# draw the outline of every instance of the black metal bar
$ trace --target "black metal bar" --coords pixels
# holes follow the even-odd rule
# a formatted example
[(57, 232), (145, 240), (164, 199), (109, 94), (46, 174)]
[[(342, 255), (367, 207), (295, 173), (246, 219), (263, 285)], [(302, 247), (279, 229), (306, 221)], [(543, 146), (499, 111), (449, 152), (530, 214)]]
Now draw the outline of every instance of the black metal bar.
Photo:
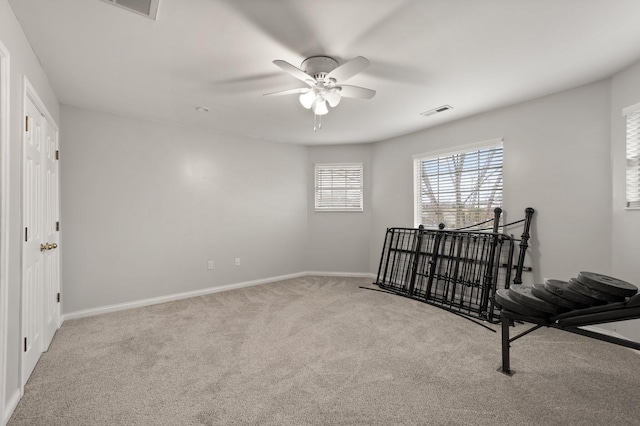
[[(403, 268), (405, 272), (403, 279), (403, 288), (407, 291), (411, 283), (412, 274), (413, 260), (415, 256), (415, 251), (412, 251), (409, 255), (404, 257), (403, 264)], [(403, 246), (405, 243), (407, 247), (414, 248), (415, 240), (417, 237), (418, 231), (413, 230), (415, 231), (410, 234), (406, 234), (406, 242), (403, 241)]]
[[(391, 241), (393, 240), (393, 228), (387, 228), (385, 235), (385, 239), (384, 241), (379, 264), (378, 272), (376, 282), (383, 282), (387, 272), (389, 263), (389, 257), (391, 249), (391, 243), (388, 243), (389, 237), (390, 232), (392, 236)], [(382, 281), (380, 275), (382, 271), (382, 266), (384, 262), (385, 266), (382, 278)], [(386, 264), (384, 261), (385, 257), (385, 248), (387, 253), (386, 260)], [(387, 250), (387, 245), (389, 246)]]
[(433, 254), (430, 261), (430, 271), (428, 279), (427, 284), (425, 295), (425, 300), (429, 300), (431, 296), (432, 288), (437, 265), (437, 261), (439, 248), (441, 241), (442, 236), (446, 234), (441, 233), (437, 233), (435, 237), (434, 245), (433, 250)]
[(501, 318), (502, 336), (502, 364), (499, 371), (510, 376), (516, 373), (510, 369), (510, 343), (542, 327), (544, 325), (537, 325), (518, 335), (510, 339), (510, 328), (512, 320), (509, 316), (503, 314)]
[[(509, 245), (506, 264), (500, 265), (506, 268), (506, 276), (504, 281), (505, 287), (503, 287), (509, 289), (511, 280), (511, 274), (513, 267), (512, 263), (513, 261), (514, 248), (515, 250), (513, 239), (509, 237)], [(521, 272), (523, 270), (521, 266), (516, 266), (519, 267)], [(503, 240), (506, 239), (503, 235)]]
[[(478, 230), (480, 230), (477, 227), (484, 224), (495, 221), (494, 220), (492, 217), (492, 219), (488, 219), (484, 221), (480, 222), (464, 227), (459, 228), (455, 228), (456, 231), (471, 229), (472, 228), (477, 231)], [(484, 230), (493, 229), (491, 228), (485, 228)], [(439, 228), (442, 229), (444, 228)]]
[(458, 240), (456, 255), (455, 263), (454, 267), (452, 280), (454, 284), (451, 287), (451, 300), (455, 300), (456, 292), (456, 285), (455, 285), (458, 281), (459, 274), (460, 264), (462, 249), (464, 243), (464, 239), (461, 235)]
[(498, 207), (494, 209), (494, 218), (493, 233), (490, 244), (490, 250), (486, 272), (484, 278), (484, 284), (482, 292), (481, 313), (486, 315), (488, 308), (489, 297), (492, 296), (492, 291), (495, 287), (493, 280), (493, 264), (494, 266), (497, 243), (499, 223), (502, 209)]
[(409, 288), (408, 293), (410, 296), (414, 294), (415, 283), (417, 275), (419, 261), (420, 257), (420, 253), (422, 245), (422, 239), (424, 227), (420, 225), (416, 234), (414, 249), (412, 260), (412, 266), (411, 277), (409, 283)]
[(510, 321), (506, 315), (502, 315), (501, 324), (502, 322), (502, 361), (501, 372), (508, 375), (513, 375), (510, 369), (510, 344), (509, 333)]
[(528, 248), (528, 241), (530, 237), (530, 227), (532, 218), (535, 211), (532, 207), (527, 207), (525, 210), (525, 215), (524, 228), (523, 233), (521, 237), (520, 250), (517, 265), (518, 269), (516, 270), (516, 274), (514, 280), (514, 284), (522, 284), (522, 269), (524, 265), (524, 260), (527, 248)]
[[(500, 254), (502, 251), (503, 239), (499, 235), (495, 236), (497, 244), (499, 247), (493, 254), (495, 261), (493, 269), (493, 278), (491, 282), (491, 287), (488, 292), (488, 304), (486, 312), (486, 315), (489, 320), (492, 320), (494, 315), (494, 295), (497, 290), (500, 258)], [(508, 276), (505, 281), (508, 282)]]
[[(459, 276), (461, 283), (465, 283), (470, 282), (473, 276), (471, 270), (473, 265), (467, 260), (470, 259), (470, 250), (472, 250), (472, 245), (474, 238), (467, 235), (464, 239), (464, 258), (462, 264), (462, 270)], [(461, 302), (465, 299), (466, 290), (468, 286), (462, 285), (459, 292), (458, 291)]]
[[(608, 311), (592, 313), (578, 316), (561, 319), (556, 322), (560, 327), (576, 327), (601, 324), (616, 321), (628, 320), (640, 318), (640, 306), (628, 307), (621, 309), (612, 309)], [(608, 305), (602, 305), (605, 307)]]
[(397, 235), (394, 239), (393, 243), (396, 250), (393, 251), (393, 256), (392, 263), (393, 267), (390, 273), (390, 283), (394, 286), (405, 286), (405, 279), (403, 279), (404, 265), (404, 257), (401, 252), (397, 250), (398, 246), (401, 250), (405, 244), (404, 242), (407, 234), (407, 230), (400, 230)]
[[(509, 339), (509, 342), (512, 342), (536, 330), (544, 326), (545, 325), (542, 325), (538, 324), (512, 338)], [(510, 321), (511, 321), (509, 317), (508, 319), (508, 316), (504, 316)]]
[(502, 209), (498, 207), (497, 206), (494, 210), (494, 216), (493, 231), (494, 233), (498, 233), (499, 227), (500, 218), (502, 213)]
[[(395, 232), (394, 228), (389, 229), (391, 233), (391, 237), (389, 241), (389, 246), (388, 250), (387, 261), (383, 278), (383, 282), (386, 282), (389, 277), (389, 282), (391, 282), (390, 278), (393, 273), (394, 268), (393, 267), (396, 255), (395, 251), (392, 251), (396, 240)], [(388, 271), (388, 267), (391, 262), (391, 271), (387, 272)]]

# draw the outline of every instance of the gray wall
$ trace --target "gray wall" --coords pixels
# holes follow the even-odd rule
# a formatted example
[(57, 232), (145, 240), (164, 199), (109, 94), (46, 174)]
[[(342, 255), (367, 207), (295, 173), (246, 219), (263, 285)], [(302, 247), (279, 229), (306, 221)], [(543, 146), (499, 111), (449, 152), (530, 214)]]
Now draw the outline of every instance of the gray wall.
[(10, 6), (6, 0), (0, 0), (0, 40), (10, 53), (10, 111), (9, 182), (10, 188), (8, 196), (10, 205), (7, 219), (9, 224), (8, 271), (8, 289), (7, 336), (6, 361), (5, 400), (0, 402), (5, 406), (16, 402), (19, 397), (20, 345), (21, 340), (20, 321), (21, 291), (21, 255), (22, 227), (21, 199), (22, 161), (22, 145), (24, 76), (28, 79), (42, 100), (55, 122), (59, 125), (59, 108), (57, 99)]
[[(504, 207), (506, 221), (521, 219), (527, 206), (536, 208), (532, 229), (532, 238), (527, 263), (535, 268), (533, 274), (528, 274), (528, 280), (540, 281), (544, 278), (569, 279), (583, 269), (611, 273), (611, 207), (611, 184), (609, 110), (609, 82), (604, 81), (461, 120), (424, 131), (375, 144), (372, 153), (372, 187), (373, 213), (371, 270), (376, 269), (386, 227), (394, 226), (413, 226), (413, 197), (412, 155), (445, 149), (496, 138), (504, 138)], [(515, 235), (523, 233), (520, 228)]]
[[(640, 210), (625, 210), (626, 140), (626, 123), (622, 113), (622, 109), (640, 102), (640, 64), (636, 64), (613, 77), (611, 85), (611, 142), (613, 187), (612, 208), (613, 212), (612, 233), (612, 261), (613, 275), (633, 283), (640, 285), (640, 264), (639, 260), (640, 246)], [(640, 320), (616, 323), (610, 326), (612, 330), (640, 342)]]
[[(65, 106), (62, 110), (61, 162), (63, 263), (63, 313), (69, 313), (98, 307), (300, 272), (306, 260), (307, 224), (307, 151), (304, 147), (224, 135), (173, 125), (132, 119)], [(207, 260), (214, 260), (214, 271), (207, 270)], [(241, 257), (241, 265), (236, 267), (233, 260)]]
[[(372, 177), (370, 156), (371, 148), (369, 144), (314, 147), (309, 148), (307, 172), (309, 181), (308, 189), (309, 233), (308, 245), (309, 251), (308, 267), (313, 271), (363, 273), (369, 273), (371, 221), (373, 206), (371, 198)], [(363, 212), (314, 212), (314, 163), (338, 163), (346, 162), (363, 163), (364, 192), (363, 197)]]

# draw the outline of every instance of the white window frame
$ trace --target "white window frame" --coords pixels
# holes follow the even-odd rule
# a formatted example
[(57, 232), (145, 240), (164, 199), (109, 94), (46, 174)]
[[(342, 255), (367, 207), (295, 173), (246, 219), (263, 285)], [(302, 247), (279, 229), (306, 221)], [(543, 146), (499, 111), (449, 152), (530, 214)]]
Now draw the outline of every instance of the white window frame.
[(363, 163), (318, 163), (314, 165), (314, 190), (315, 212), (363, 212), (364, 175), (363, 170)]
[(623, 109), (623, 114), (626, 124), (626, 166), (625, 189), (625, 210), (640, 210), (640, 103), (639, 103)]
[[(419, 154), (413, 156), (414, 195), (414, 226), (417, 227), (422, 224), (423, 204), (422, 181), (422, 165), (424, 161), (441, 160), (448, 159), (457, 155), (469, 153), (476, 153), (482, 150), (494, 148), (499, 146), (503, 149), (503, 138), (499, 138), (471, 144), (465, 145), (452, 150), (442, 150)], [(492, 206), (491, 217), (493, 217), (493, 209), (496, 207), (502, 207), (503, 201), (503, 183), (500, 187), (499, 203)], [(454, 223), (444, 223), (449, 228), (454, 228), (460, 226)], [(504, 159), (502, 161), (500, 171), (500, 181), (502, 181)], [(426, 224), (426, 228), (433, 228), (438, 226), (438, 224)]]

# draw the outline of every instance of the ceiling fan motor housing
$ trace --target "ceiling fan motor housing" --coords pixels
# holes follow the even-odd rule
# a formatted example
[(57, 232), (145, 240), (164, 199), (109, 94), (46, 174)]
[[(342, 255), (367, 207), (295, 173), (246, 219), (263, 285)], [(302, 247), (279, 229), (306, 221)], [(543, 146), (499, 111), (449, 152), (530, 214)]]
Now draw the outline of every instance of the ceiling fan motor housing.
[(324, 56), (314, 56), (306, 59), (302, 62), (301, 67), (302, 70), (319, 81), (321, 80), (324, 81), (326, 75), (336, 68), (338, 67), (338, 62), (334, 59), (330, 57)]

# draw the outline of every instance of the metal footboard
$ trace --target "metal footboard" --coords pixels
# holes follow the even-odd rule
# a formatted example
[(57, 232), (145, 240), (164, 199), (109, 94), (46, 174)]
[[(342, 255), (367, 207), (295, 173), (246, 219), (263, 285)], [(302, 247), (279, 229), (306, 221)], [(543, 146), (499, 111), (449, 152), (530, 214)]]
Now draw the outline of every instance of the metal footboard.
[(524, 253), (528, 246), (530, 223), (534, 209), (528, 208), (525, 219), (514, 223), (525, 222), (518, 259), (514, 260), (517, 239), (498, 231), (501, 209), (496, 209), (492, 231), (409, 228), (388, 228), (386, 234), (378, 271), (376, 283), (381, 289), (425, 302), (463, 315), (497, 323), (501, 317), (494, 300), (495, 291), (500, 288), (508, 288), (511, 282), (520, 283), (523, 270)]

